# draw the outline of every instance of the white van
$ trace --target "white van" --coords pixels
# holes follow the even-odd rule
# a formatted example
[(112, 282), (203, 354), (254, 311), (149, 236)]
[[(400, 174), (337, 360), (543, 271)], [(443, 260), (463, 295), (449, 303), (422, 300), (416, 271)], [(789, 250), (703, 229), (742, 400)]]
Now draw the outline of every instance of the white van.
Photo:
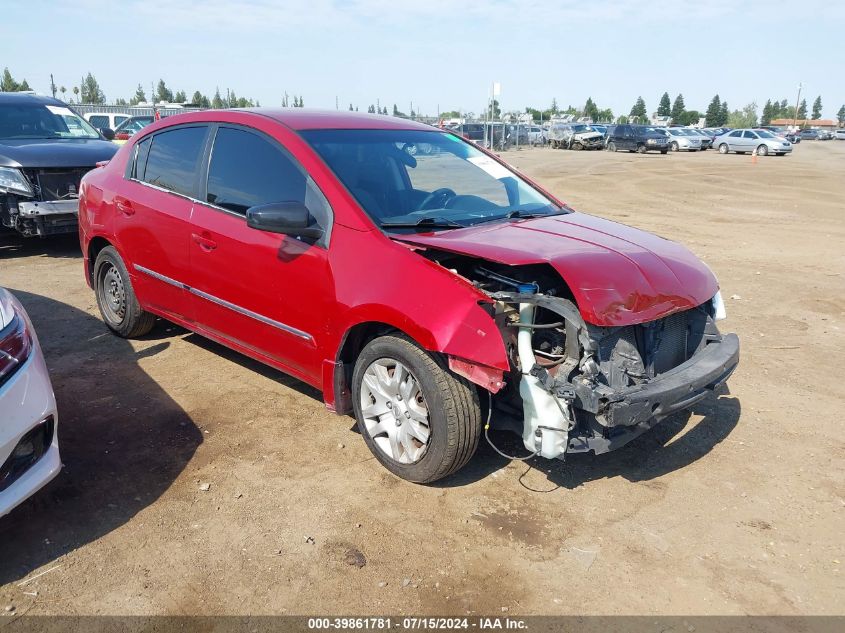
[(88, 113), (83, 115), (83, 118), (91, 124), (95, 128), (99, 130), (104, 128), (108, 128), (113, 130), (122, 122), (130, 118), (131, 115), (123, 113), (117, 113), (97, 112), (95, 113)]

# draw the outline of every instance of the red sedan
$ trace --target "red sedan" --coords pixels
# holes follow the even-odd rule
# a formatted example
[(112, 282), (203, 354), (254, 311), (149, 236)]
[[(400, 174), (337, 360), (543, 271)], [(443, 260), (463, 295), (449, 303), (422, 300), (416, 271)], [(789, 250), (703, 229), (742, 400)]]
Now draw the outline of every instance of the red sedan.
[(364, 440), (385, 468), (414, 482), (431, 482), (455, 472), (470, 459), (491, 423), (520, 431), (528, 454), (561, 459), (568, 452), (605, 452), (623, 445), (671, 413), (692, 406), (726, 380), (738, 363), (739, 343), (735, 334), (720, 335), (715, 323), (724, 310), (713, 273), (682, 246), (638, 230), (574, 211), (494, 156), (450, 132), (392, 117), (320, 111), (260, 109), (190, 113), (156, 122), (132, 137), (110, 162), (85, 176), (80, 190), (79, 221), (86, 280), (94, 290), (105, 323), (120, 337), (143, 336), (162, 317), (290, 374), (322, 390), (327, 407), (341, 414), (354, 413)]

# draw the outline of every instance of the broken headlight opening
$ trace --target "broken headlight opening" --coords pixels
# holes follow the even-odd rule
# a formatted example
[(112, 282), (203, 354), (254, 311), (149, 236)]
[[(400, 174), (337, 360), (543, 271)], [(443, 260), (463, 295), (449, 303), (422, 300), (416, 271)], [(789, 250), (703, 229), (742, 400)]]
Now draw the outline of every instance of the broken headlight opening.
[[(739, 341), (735, 334), (720, 335), (714, 321), (725, 313), (720, 294), (700, 305), (650, 322), (604, 328), (585, 322), (566, 284), (550, 266), (536, 265), (514, 267), (429, 251), (429, 257), (471, 282), (491, 300), (484, 304), (502, 335), (511, 365), (503, 389), (491, 396), (486, 428), (508, 429), (520, 434), (529, 455), (563, 459), (567, 453), (584, 452), (603, 453), (621, 447), (677, 411), (688, 409), (725, 382), (739, 363)], [(494, 447), (504, 457), (516, 459)]]

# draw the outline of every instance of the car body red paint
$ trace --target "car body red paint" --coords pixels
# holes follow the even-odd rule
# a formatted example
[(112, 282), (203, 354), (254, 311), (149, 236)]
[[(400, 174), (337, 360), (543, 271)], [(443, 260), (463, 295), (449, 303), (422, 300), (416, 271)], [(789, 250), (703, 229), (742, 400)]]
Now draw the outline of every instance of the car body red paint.
[[(84, 177), (80, 198), (79, 223), (87, 283), (91, 284), (91, 253), (107, 243), (114, 246), (126, 264), (141, 307), (293, 375), (322, 390), (328, 407), (335, 408), (343, 387), (337, 379), (339, 353), (351, 330), (362, 324), (381, 324), (402, 331), (424, 348), (457, 360), (452, 365), (480, 384), (494, 385), (510, 367), (502, 335), (483, 305), (491, 300), (465, 279), (420, 256), (410, 245), (468, 254), (510, 265), (550, 262), (572, 290), (584, 320), (599, 325), (619, 325), (647, 321), (706, 302), (718, 289), (711, 271), (683, 247), (641, 231), (579, 213), (554, 217), (494, 223), (442, 233), (425, 233), (391, 238), (376, 227), (351, 194), (298, 132), (317, 129), (368, 129), (437, 131), (427, 126), (393, 117), (299, 110), (265, 110), (255, 111), (208, 111), (174, 116), (151, 124), (129, 140), (108, 164)], [(312, 178), (330, 205), (335, 220), (328, 249), (310, 247), (288, 236), (248, 228), (243, 220), (218, 212), (202, 201), (145, 186), (126, 177), (127, 162), (138, 143), (167, 127), (209, 123), (233, 124), (259, 131), (282, 145)], [(230, 310), (226, 303), (291, 327), (298, 335)], [(202, 293), (226, 302), (208, 301)]]

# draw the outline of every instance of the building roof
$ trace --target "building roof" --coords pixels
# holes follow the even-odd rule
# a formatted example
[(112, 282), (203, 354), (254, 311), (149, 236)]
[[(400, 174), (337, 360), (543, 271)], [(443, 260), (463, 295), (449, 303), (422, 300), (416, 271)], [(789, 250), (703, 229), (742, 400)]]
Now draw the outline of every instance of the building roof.
[(806, 126), (836, 127), (838, 122), (828, 119), (798, 119), (794, 121), (790, 118), (778, 118), (770, 121), (770, 125), (777, 126), (788, 126), (795, 125), (804, 127)]

